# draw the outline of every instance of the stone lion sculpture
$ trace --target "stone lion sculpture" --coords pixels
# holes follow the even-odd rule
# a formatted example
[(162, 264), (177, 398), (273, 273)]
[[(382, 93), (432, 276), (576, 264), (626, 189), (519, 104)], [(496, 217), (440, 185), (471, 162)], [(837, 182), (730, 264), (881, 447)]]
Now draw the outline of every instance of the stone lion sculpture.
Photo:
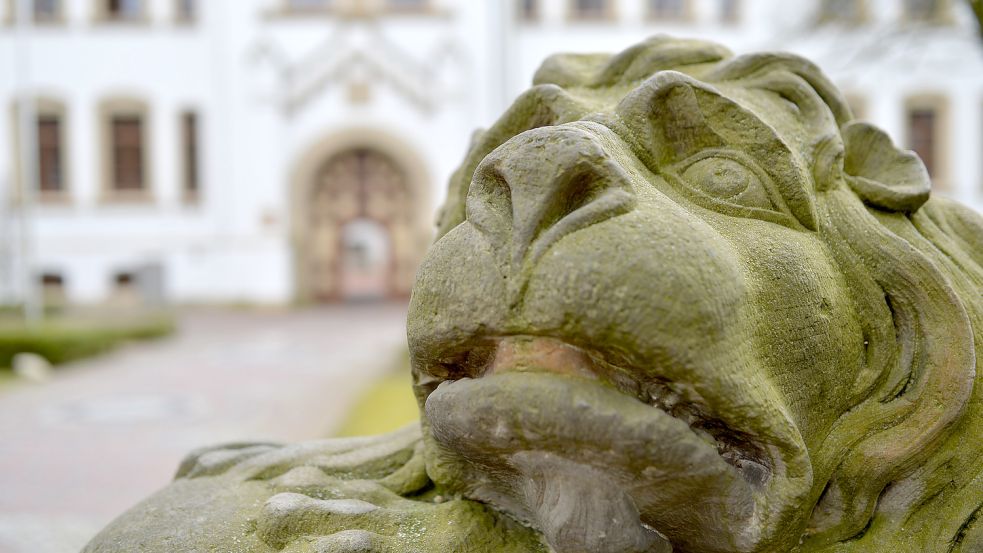
[(930, 182), (922, 162), (871, 125), (854, 120), (841, 95), (813, 64), (793, 55), (768, 53), (735, 57), (717, 44), (656, 37), (616, 55), (558, 55), (544, 62), (532, 87), (488, 130), (478, 135), (451, 184), (436, 240), (418, 274), (408, 318), (408, 339), (422, 424), (386, 436), (288, 445), (236, 444), (196, 452), (181, 465), (175, 482), (113, 523), (84, 550), (89, 553), (116, 552), (634, 552), (939, 552), (983, 552), (983, 386), (976, 385), (977, 358), (983, 347), (983, 219), (966, 208), (929, 194)]

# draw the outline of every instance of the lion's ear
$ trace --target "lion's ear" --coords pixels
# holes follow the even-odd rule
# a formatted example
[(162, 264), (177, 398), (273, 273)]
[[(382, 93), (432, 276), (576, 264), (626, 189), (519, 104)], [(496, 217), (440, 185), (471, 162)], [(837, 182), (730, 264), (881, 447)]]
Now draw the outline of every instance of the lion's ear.
[(841, 129), (845, 148), (844, 168), (847, 181), (860, 198), (869, 205), (883, 209), (900, 212), (915, 212), (929, 197), (931, 181), (925, 166), (915, 153), (897, 148), (885, 132), (869, 124), (861, 122), (850, 122)]

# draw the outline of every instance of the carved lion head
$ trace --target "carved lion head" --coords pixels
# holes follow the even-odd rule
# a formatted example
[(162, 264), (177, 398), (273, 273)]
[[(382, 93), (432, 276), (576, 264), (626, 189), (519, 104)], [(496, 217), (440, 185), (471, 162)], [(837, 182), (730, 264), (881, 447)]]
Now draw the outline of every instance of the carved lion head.
[(930, 179), (916, 155), (896, 148), (882, 131), (854, 119), (838, 91), (811, 62), (784, 53), (735, 56), (716, 44), (656, 37), (616, 55), (559, 55), (546, 60), (530, 89), (488, 130), (477, 136), (450, 188), (437, 239), (424, 262), (413, 293), (408, 329), (417, 395), (424, 415), (427, 472), (440, 486), (497, 508), (540, 530), (558, 552), (681, 551), (685, 552), (949, 550), (983, 538), (978, 520), (983, 499), (983, 390), (974, 385), (983, 324), (983, 220), (964, 207), (929, 196)]

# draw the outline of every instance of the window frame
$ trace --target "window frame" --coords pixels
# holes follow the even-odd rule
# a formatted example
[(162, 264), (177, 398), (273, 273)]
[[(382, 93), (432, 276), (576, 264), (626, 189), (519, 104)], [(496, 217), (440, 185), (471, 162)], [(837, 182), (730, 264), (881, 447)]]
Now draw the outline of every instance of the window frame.
[(618, 8), (616, 4), (617, 0), (603, 0), (605, 4), (603, 13), (596, 15), (585, 15), (580, 12), (577, 5), (578, 0), (568, 0), (567, 5), (568, 21), (575, 23), (604, 23), (614, 21), (618, 12)]
[[(153, 198), (153, 161), (152, 122), (148, 103), (138, 98), (122, 97), (115, 97), (101, 101), (99, 107), (99, 134), (101, 177), (101, 200), (105, 203), (151, 202)], [(116, 188), (116, 146), (114, 134), (114, 120), (120, 117), (136, 117), (140, 119), (140, 130), (141, 188)]]
[(848, 18), (832, 14), (828, 7), (833, 0), (821, 0), (819, 4), (818, 22), (826, 24), (840, 24), (854, 26), (862, 24), (869, 20), (870, 14), (867, 0), (852, 0), (856, 5), (856, 12), (853, 16)]
[(302, 17), (306, 16), (327, 14), (335, 12), (338, 8), (337, 4), (340, 0), (325, 0), (324, 5), (320, 6), (301, 7), (293, 5), (292, 0), (280, 0), (279, 13), (288, 16), (297, 16)]
[(950, 159), (952, 126), (949, 105), (949, 99), (941, 92), (922, 92), (908, 95), (904, 102), (902, 123), (903, 121), (904, 148), (913, 150), (912, 131), (910, 120), (913, 111), (928, 109), (934, 110), (934, 118), (932, 163), (933, 174), (930, 174), (933, 190), (950, 191), (951, 187), (952, 168)]
[[(30, 17), (32, 24), (40, 27), (65, 25), (67, 21), (65, 5), (66, 0), (58, 0), (58, 8), (55, 15), (48, 17), (38, 17), (36, 10), (32, 5)], [(16, 25), (18, 22), (18, 0), (0, 0), (5, 8), (5, 13), (0, 18), (0, 25)]]
[(651, 23), (683, 23), (692, 21), (693, 17), (693, 8), (691, 0), (680, 0), (682, 9), (678, 16), (670, 17), (666, 17), (658, 13), (653, 9), (652, 0), (644, 0), (645, 18)]
[(36, 273), (35, 282), (36, 289), (41, 293), (42, 304), (46, 307), (58, 308), (64, 306), (68, 303), (68, 281), (63, 271), (59, 270), (44, 269)]
[(902, 0), (901, 5), (902, 21), (911, 24), (950, 24), (954, 23), (952, 5), (951, 0), (934, 0), (934, 4), (933, 8), (929, 14), (925, 16), (916, 15), (911, 11), (908, 0)]
[[(64, 156), (63, 137), (64, 129), (62, 117), (56, 114), (46, 113), (36, 113), (36, 123), (35, 140), (37, 144), (37, 160), (38, 164), (37, 183), (38, 188), (37, 193), (40, 197), (52, 194), (62, 194), (64, 189)], [(53, 149), (54, 168), (47, 167), (46, 156)], [(54, 136), (50, 143), (46, 140), (46, 132), (53, 132)], [(46, 131), (45, 127), (53, 124), (53, 129)], [(53, 177), (51, 183), (47, 182), (46, 177)], [(53, 176), (47, 169), (54, 171)], [(55, 186), (48, 187), (49, 183)]]
[[(180, 25), (192, 25), (196, 24), (201, 16), (202, 3), (197, 0), (174, 0), (172, 5), (173, 7), (173, 21)], [(185, 13), (182, 8), (185, 1), (191, 1), (193, 6), (191, 13)]]
[(149, 0), (136, 0), (140, 2), (140, 9), (139, 13), (133, 16), (125, 17), (121, 17), (113, 14), (109, 7), (110, 0), (96, 0), (95, 13), (95, 18), (98, 23), (114, 25), (141, 25), (150, 23), (150, 11)]
[[(39, 96), (34, 98), (32, 127), (28, 137), (36, 150), (31, 162), (34, 166), (32, 171), (31, 198), (41, 204), (48, 205), (66, 204), (71, 200), (71, 152), (69, 148), (70, 125), (66, 103), (56, 98), (47, 96)], [(40, 117), (57, 117), (59, 124), (59, 132), (58, 145), (61, 168), (61, 186), (59, 190), (41, 190), (41, 170), (40, 139), (38, 126)], [(15, 186), (11, 187), (10, 196), (13, 201), (20, 202), (24, 200), (27, 187), (23, 155), (20, 112), (21, 106), (18, 98), (11, 100), (9, 112), (11, 140), (13, 159), (12, 167), (15, 178)]]
[(731, 0), (733, 3), (733, 11), (729, 16), (728, 13), (724, 8), (722, 1), (718, 7), (718, 22), (721, 24), (731, 26), (739, 24), (742, 19), (742, 13), (746, 4), (741, 0)]
[[(65, 0), (55, 0), (57, 4), (54, 14), (39, 17), (37, 9), (37, 4), (39, 0), (32, 0), (32, 14), (31, 14), (33, 23), (39, 25), (62, 25), (66, 22), (65, 13)], [(15, 0), (10, 4), (13, 5), (17, 1)], [(14, 8), (11, 8), (11, 14)]]
[[(33, 139), (38, 150), (35, 161), (37, 173), (35, 194), (38, 202), (49, 204), (66, 203), (70, 198), (70, 152), (68, 138), (70, 130), (70, 125), (65, 102), (49, 97), (41, 97), (36, 100), (35, 109), (35, 125)], [(59, 124), (58, 144), (60, 169), (60, 188), (56, 190), (42, 190), (41, 185), (41, 175), (40, 138), (37, 134), (39, 123), (41, 117), (56, 117)]]
[[(201, 197), (203, 180), (202, 161), (202, 119), (199, 109), (187, 108), (180, 112), (178, 118), (178, 149), (180, 157), (180, 184), (181, 196), (184, 202), (190, 204), (198, 203)], [(193, 145), (189, 145), (188, 121), (193, 121)]]
[(535, 6), (531, 13), (525, 11), (525, 3), (530, 0), (515, 0), (515, 19), (520, 23), (528, 24), (532, 23), (536, 23), (542, 20), (542, 0), (531, 0)]
[(393, 0), (382, 0), (382, 8), (384, 13), (392, 15), (410, 15), (425, 14), (433, 12), (434, 8), (433, 4), (431, 0), (420, 0), (418, 5), (397, 6), (393, 4)]

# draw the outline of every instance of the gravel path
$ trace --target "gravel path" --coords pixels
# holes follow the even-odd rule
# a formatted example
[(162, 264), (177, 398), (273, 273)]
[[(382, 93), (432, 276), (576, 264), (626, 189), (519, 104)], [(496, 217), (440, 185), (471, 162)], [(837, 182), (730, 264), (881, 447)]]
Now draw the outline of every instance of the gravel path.
[(293, 441), (328, 436), (363, 389), (392, 365), (401, 348), (405, 348), (405, 307), (401, 305), (372, 305), (291, 311), (193, 310), (180, 315), (178, 333), (161, 341), (127, 346), (109, 355), (59, 369), (51, 382), (41, 385), (18, 384), (0, 390), (0, 553), (75, 553), (101, 527), (131, 505), (167, 483), (184, 454), (196, 447), (219, 442), (242, 440)]

